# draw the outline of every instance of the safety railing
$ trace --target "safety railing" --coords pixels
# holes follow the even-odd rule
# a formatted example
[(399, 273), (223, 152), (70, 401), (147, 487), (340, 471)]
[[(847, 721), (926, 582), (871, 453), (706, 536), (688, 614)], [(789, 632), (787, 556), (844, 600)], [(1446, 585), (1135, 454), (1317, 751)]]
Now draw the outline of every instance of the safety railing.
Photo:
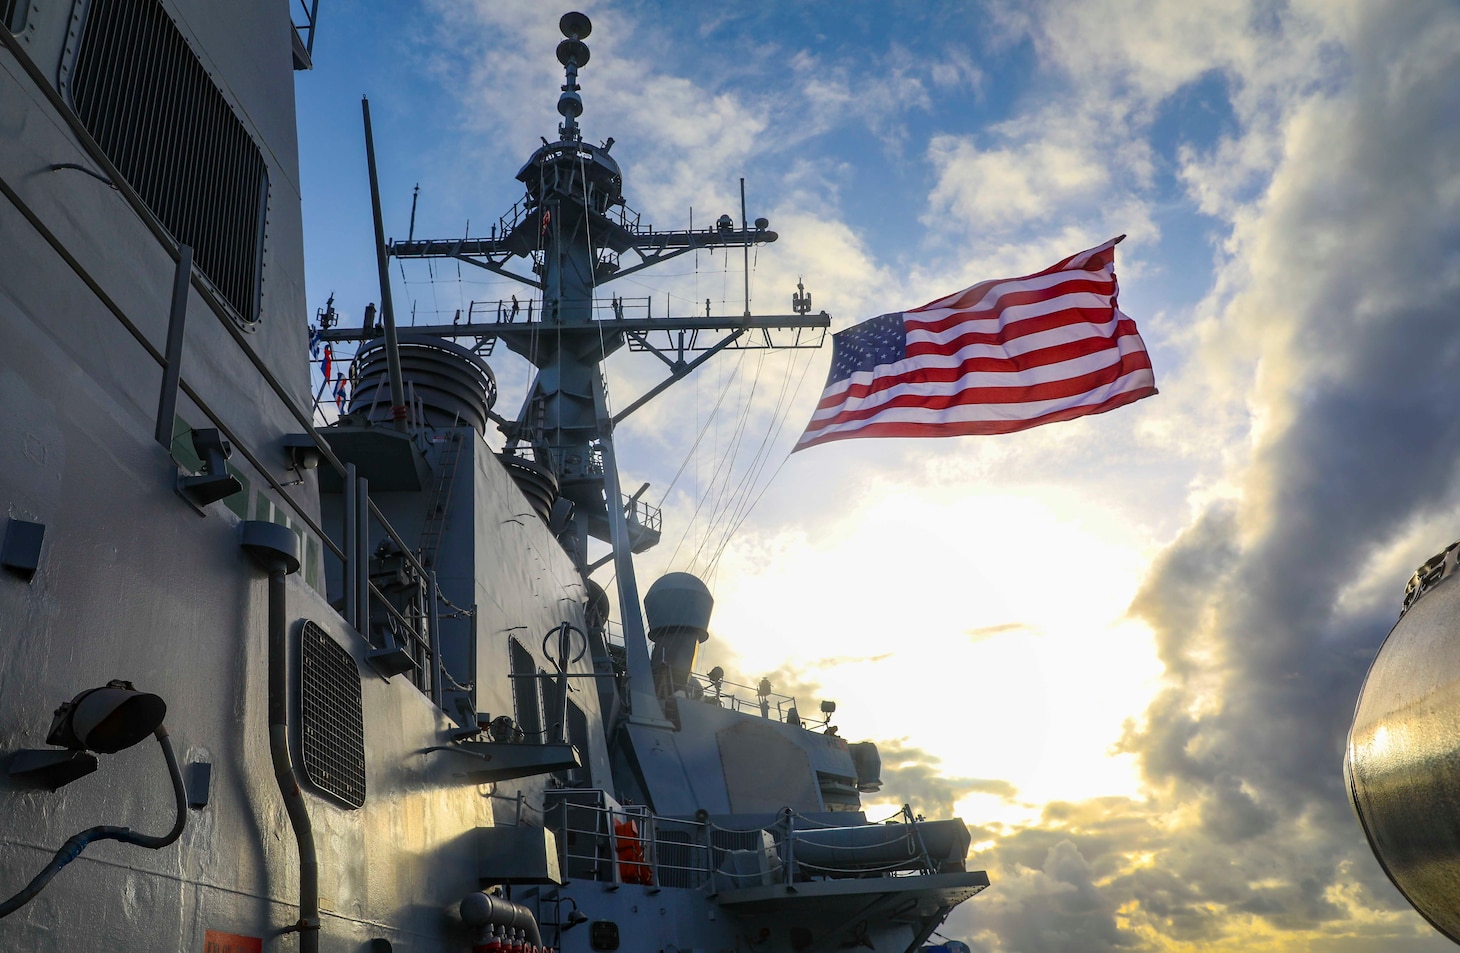
[(738, 712), (746, 712), (788, 723), (802, 724), (795, 696), (774, 692), (766, 682), (754, 687), (737, 683), (708, 674), (696, 673), (690, 678), (688, 695), (691, 700), (700, 701)]
[[(235, 314), (192, 263), (191, 249), (175, 240), (146, 203), (127, 182), (31, 56), (8, 31), (0, 30), (0, 44), (15, 58), (72, 133), (77, 143), (172, 261), (174, 275), (165, 354), (108, 293), (97, 276), (80, 261), (15, 189), (0, 176), (0, 192), (163, 372), (155, 439), (169, 455), (173, 455), (173, 413), (179, 392), (187, 396), (207, 420), (252, 469), (252, 474), (273, 490), (270, 505), (287, 514), (291, 525), (319, 540), (326, 557), (342, 563), (346, 594), (342, 616), (369, 639), (371, 609), (378, 605), (395, 624), (418, 631), (411, 640), (418, 671), (415, 684), (441, 704), (441, 668), (437, 649), (436, 602), (442, 598), (434, 577), (411, 552), (371, 500), (364, 480), (357, 480), (354, 468), (343, 463), (314, 429), (313, 408), (306, 409), (253, 346)], [(250, 446), (241, 436), (241, 428), (191, 384), (195, 376), (183, 373), (181, 358), (190, 291), (200, 297), (279, 406), (298, 423), (318, 457), (318, 466), (330, 468), (343, 479), (349, 503), (345, 506), (341, 542), (328, 533), (305, 502), (285, 488), (300, 483), (299, 478), (284, 482), (264, 460), (263, 448)], [(391, 605), (369, 579), (371, 517), (404, 550), (404, 559), (429, 582), (426, 631)]]
[[(504, 298), (469, 301), (466, 312), (420, 312), (417, 317), (442, 320), (449, 318), (452, 324), (473, 327), (481, 325), (542, 323), (544, 317), (541, 297), (511, 295)], [(593, 320), (604, 322), (637, 318), (653, 318), (652, 298), (648, 296), (611, 296), (607, 298), (594, 298), (591, 304)]]
[(781, 811), (772, 824), (737, 829), (702, 820), (660, 817), (640, 806), (610, 806), (602, 792), (579, 790), (544, 811), (545, 824), (555, 832), (563, 877), (617, 884), (635, 884), (653, 888), (708, 888), (715, 891), (828, 879), (921, 875), (935, 872), (939, 866), (931, 857), (921, 831), (921, 820), (906, 805), (895, 819), (879, 824), (840, 826), (818, 822), (788, 808)]

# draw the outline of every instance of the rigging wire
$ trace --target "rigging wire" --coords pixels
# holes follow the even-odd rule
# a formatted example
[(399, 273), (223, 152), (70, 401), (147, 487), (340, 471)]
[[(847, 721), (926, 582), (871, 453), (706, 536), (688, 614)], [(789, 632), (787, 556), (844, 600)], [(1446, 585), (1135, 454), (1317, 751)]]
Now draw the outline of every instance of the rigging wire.
[[(730, 386), (737, 378), (733, 377), (724, 381), (719, 397), (706, 422), (680, 469), (664, 495), (665, 499), (692, 456), (693, 456), (713, 424), (717, 422), (719, 410), (728, 394)], [(704, 504), (707, 500), (714, 487), (714, 482), (718, 473), (718, 467), (716, 473), (711, 475), (710, 484), (700, 497), (693, 514), (687, 522), (684, 530), (669, 561), (672, 564), (686, 541)], [(718, 429), (713, 440), (718, 445)], [(743, 364), (746, 353), (742, 351), (741, 358)]]
[(743, 519), (742, 514), (759, 477), (769, 459), (768, 453), (773, 437), (778, 436), (788, 410), (787, 395), (790, 385), (791, 373), (782, 376), (780, 391), (771, 414), (771, 423), (766, 429), (751, 461), (747, 466), (732, 498), (734, 506), (725, 525), (725, 530), (708, 564), (713, 567), (718, 561), (719, 554), (723, 552), (730, 538)]
[[(735, 498), (733, 494), (727, 499), (736, 462), (753, 409), (754, 401), (767, 355), (762, 351), (758, 356), (749, 394), (743, 397), (741, 413), (730, 438), (726, 453), (725, 477), (721, 485), (707, 525), (705, 538), (695, 552), (693, 559), (696, 564), (711, 538), (719, 528), (726, 511)], [(743, 377), (741, 381), (743, 390)]]
[[(789, 450), (781, 459), (772, 475), (765, 483), (740, 518), (735, 524), (730, 535), (726, 540), (727, 545), (729, 540), (754, 510), (766, 492), (774, 482), (791, 455)], [(803, 387), (806, 375), (814, 361), (809, 355), (802, 369), (793, 398), (787, 405), (787, 418), (790, 408), (795, 405), (795, 397), (799, 395)], [(713, 563), (717, 566), (725, 548), (723, 544), (721, 548), (715, 555)], [(783, 427), (786, 417), (783, 417), (782, 422)]]
[[(746, 478), (758, 473), (756, 467), (764, 452), (766, 442), (764, 436), (755, 456), (747, 467), (741, 481), (727, 499), (726, 495), (734, 469), (734, 463), (738, 456), (754, 406), (754, 402), (767, 355), (762, 351), (759, 357), (749, 396), (745, 400), (743, 412), (733, 437), (730, 451), (730, 467), (725, 471), (726, 477), (707, 526), (705, 536), (693, 558), (697, 562), (712, 538), (722, 525), (726, 528), (718, 548), (722, 549), (728, 538), (728, 533), (733, 531), (734, 517), (729, 521), (722, 521), (727, 512), (738, 514), (754, 482), (747, 483)], [(778, 396), (777, 405), (778, 410), (785, 391), (785, 380), (782, 382), (782, 395)], [(748, 274), (745, 281), (749, 284)]]

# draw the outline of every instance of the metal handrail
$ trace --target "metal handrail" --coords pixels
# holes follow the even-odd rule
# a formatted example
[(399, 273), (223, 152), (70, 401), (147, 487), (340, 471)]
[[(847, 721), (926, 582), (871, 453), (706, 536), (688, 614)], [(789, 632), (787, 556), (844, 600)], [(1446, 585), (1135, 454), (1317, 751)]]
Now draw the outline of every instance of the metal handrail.
[[(645, 886), (700, 887), (719, 878), (739, 881), (771, 877), (775, 883), (788, 884), (807, 876), (879, 876), (928, 874), (936, 870), (910, 807), (904, 804), (901, 822), (872, 823), (835, 827), (808, 820), (789, 808), (782, 809), (774, 825), (743, 829), (723, 827), (708, 821), (662, 818), (641, 807), (611, 807), (563, 800), (544, 819), (555, 817), (561, 869), (571, 878), (573, 868), (585, 869), (594, 879), (615, 884), (641, 883)], [(717, 864), (733, 847), (717, 845), (716, 834), (745, 835), (770, 833), (775, 842), (762, 870), (746, 873), (720, 868)], [(813, 863), (797, 857), (797, 842), (823, 850), (866, 852), (907, 843), (907, 857), (873, 865), (865, 863)], [(869, 843), (837, 844), (815, 841), (815, 835), (848, 830), (884, 831), (890, 836)], [(640, 848), (637, 855), (615, 825), (627, 820), (639, 825), (631, 841)], [(625, 870), (643, 867), (649, 882), (625, 878)], [(570, 812), (584, 812), (593, 819), (575, 826), (569, 823)], [(665, 824), (688, 836), (688, 840), (669, 839), (662, 829)], [(684, 862), (665, 861), (666, 847), (683, 853)]]
[[(151, 231), (164, 252), (177, 261), (181, 248), (148, 206), (124, 178), (75, 113), (11, 33), (0, 28), (0, 44), (13, 56), (70, 130), (82, 151), (106, 174), (106, 179), (147, 229)], [(348, 469), (313, 427), (313, 412), (306, 412), (245, 338), (246, 328), (240, 328), (230, 308), (225, 306), (206, 280), (194, 269), (189, 279), (192, 286), (284, 409), (307, 431), (325, 463), (345, 478)], [(0, 178), (0, 190), (155, 362), (165, 367), (165, 357), (9, 184)], [(355, 554), (346, 554), (251, 450), (184, 379), (178, 385), (277, 494), (279, 498), (344, 565), (347, 574)], [(389, 535), (401, 545), (400, 538), (372, 501), (369, 507)], [(423, 569), (402, 543), (409, 559), (424, 573)], [(249, 322), (246, 330), (252, 330), (256, 322)]]

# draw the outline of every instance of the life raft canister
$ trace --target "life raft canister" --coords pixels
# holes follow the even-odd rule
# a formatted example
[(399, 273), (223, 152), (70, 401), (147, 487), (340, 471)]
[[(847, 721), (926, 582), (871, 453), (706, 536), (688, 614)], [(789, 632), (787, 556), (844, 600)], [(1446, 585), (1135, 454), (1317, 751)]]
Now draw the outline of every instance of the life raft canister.
[(623, 882), (644, 885), (652, 885), (652, 873), (645, 861), (645, 854), (643, 842), (639, 835), (637, 822), (629, 817), (623, 820), (615, 820), (613, 825), (616, 841), (616, 851), (618, 856), (620, 877)]

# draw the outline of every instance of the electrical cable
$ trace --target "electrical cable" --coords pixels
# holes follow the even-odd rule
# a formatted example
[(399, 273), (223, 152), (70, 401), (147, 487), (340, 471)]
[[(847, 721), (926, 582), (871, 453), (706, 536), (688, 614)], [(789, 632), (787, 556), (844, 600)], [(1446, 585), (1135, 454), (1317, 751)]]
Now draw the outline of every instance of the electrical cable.
[(135, 833), (127, 827), (107, 826), (95, 826), (70, 837), (56, 853), (52, 860), (20, 892), (0, 903), (0, 918), (4, 918), (24, 906), (42, 891), (61, 869), (79, 856), (89, 844), (102, 840), (115, 840), (154, 850), (169, 846), (179, 838), (185, 827), (187, 818), (186, 788), (165, 726), (159, 725), (154, 734), (162, 748), (174, 789), (177, 817), (174, 826), (167, 834), (159, 836)]

